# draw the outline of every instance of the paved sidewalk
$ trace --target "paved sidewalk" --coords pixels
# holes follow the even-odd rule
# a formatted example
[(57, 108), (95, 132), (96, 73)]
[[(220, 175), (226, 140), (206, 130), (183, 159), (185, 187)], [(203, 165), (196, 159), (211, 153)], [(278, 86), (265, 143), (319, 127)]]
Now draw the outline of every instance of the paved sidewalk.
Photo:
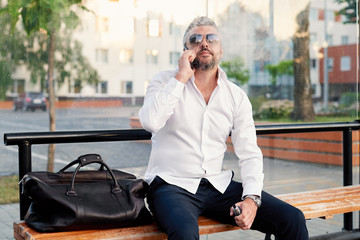
[(3, 205), (0, 205), (0, 238), (1, 240), (10, 239), (14, 239), (13, 236), (13, 222), (19, 219), (20, 215), (19, 210), (19, 204), (7, 204)]
[[(265, 179), (264, 190), (274, 194), (286, 193), (319, 189), (336, 186), (341, 186), (342, 178), (342, 167), (325, 166), (321, 165), (290, 162), (275, 160), (264, 159), (264, 165)], [(13, 239), (12, 223), (19, 220), (19, 204), (6, 204), (0, 206), (0, 240), (7, 239)], [(309, 231), (311, 237), (330, 233), (341, 232), (343, 225), (343, 218), (341, 214), (335, 215), (333, 219), (324, 220), (320, 219), (307, 220), (307, 224)], [(231, 240), (240, 239), (253, 240), (264, 239), (264, 234), (252, 230), (246, 231), (239, 230), (227, 232), (201, 236), (201, 240)], [(134, 168), (122, 169), (124, 171), (130, 172), (139, 177), (143, 176), (145, 171), (145, 167), (138, 167)], [(236, 169), (236, 160), (224, 160), (224, 169)], [(358, 228), (358, 217), (355, 217), (354, 228)], [(238, 176), (238, 172), (235, 170), (235, 176)], [(355, 173), (358, 168), (354, 168)]]

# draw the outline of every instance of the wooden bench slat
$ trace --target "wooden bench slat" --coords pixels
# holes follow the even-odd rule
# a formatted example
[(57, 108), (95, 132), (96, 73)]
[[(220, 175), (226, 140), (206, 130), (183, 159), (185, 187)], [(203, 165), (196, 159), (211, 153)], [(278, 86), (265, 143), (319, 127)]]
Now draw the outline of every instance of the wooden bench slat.
[(339, 201), (343, 199), (349, 199), (356, 198), (360, 197), (360, 192), (356, 193), (352, 193), (339, 195), (329, 196), (331, 195), (327, 196), (323, 195), (323, 196), (316, 197), (316, 199), (311, 199), (307, 198), (290, 200), (287, 200), (285, 201), (294, 206), (308, 205), (309, 204), (324, 203), (329, 201), (331, 202), (335, 201)]
[[(294, 193), (279, 195), (277, 197), (299, 208), (304, 214), (306, 219), (317, 218), (323, 218), (327, 219), (336, 214), (351, 212), (356, 211), (360, 211), (360, 185), (355, 186), (339, 187), (335, 188), (298, 193)], [(39, 233), (27, 226), (25, 222), (14, 222), (14, 238), (17, 240), (59, 240), (65, 239), (70, 240), (87, 239), (98, 240), (102, 239), (113, 240), (129, 240), (133, 239), (142, 240), (158, 240), (167, 239), (166, 234), (161, 231), (155, 223), (150, 225), (136, 227), (99, 230), (88, 230), (67, 232), (45, 233)], [(215, 220), (200, 216), (198, 220), (199, 226), (199, 232), (201, 235), (240, 229), (239, 227), (220, 223)]]
[[(71, 237), (69, 234), (70, 232), (42, 233), (37, 232), (33, 229), (29, 228), (25, 222), (21, 221), (22, 222), (14, 223), (14, 232), (22, 237), (21, 239), (52, 239), (50, 240), (64, 239), (65, 237), (70, 240), (77, 239), (84, 239), (84, 235), (88, 239), (114, 239), (118, 240), (125, 239), (141, 239), (145, 240), (162, 239), (167, 239), (167, 235), (161, 231), (157, 225), (153, 224), (144, 226), (124, 228), (107, 229), (95, 230), (71, 231)], [(200, 216), (198, 221), (199, 223), (199, 234), (208, 234), (227, 231), (240, 229), (238, 227), (221, 223), (215, 220)], [(33, 238), (27, 238), (26, 235), (27, 234)]]
[(328, 199), (330, 200), (343, 198), (354, 197), (360, 195), (360, 189), (352, 186), (351, 187), (335, 188), (327, 190), (312, 191), (300, 193), (300, 194), (297, 193), (293, 194), (277, 195), (277, 197), (291, 204), (311, 203), (314, 202), (320, 201), (321, 202), (325, 201)]
[(277, 197), (302, 210), (304, 214), (306, 219), (315, 218), (321, 217), (326, 219), (336, 214), (343, 213), (351, 212), (360, 210), (360, 187), (357, 185), (354, 186), (340, 187), (328, 189), (299, 193), (279, 195)]
[(321, 217), (331, 216), (337, 214), (351, 212), (356, 211), (360, 211), (360, 197), (356, 197), (358, 198), (344, 199), (338, 200), (331, 202), (329, 201), (325, 203), (318, 203), (299, 206), (298, 207), (299, 209), (303, 211), (304, 214), (306, 219)]
[(317, 190), (300, 192), (301, 193), (292, 193), (276, 195), (276, 197), (283, 199), (287, 201), (288, 199), (292, 199), (292, 198), (296, 199), (304, 197), (311, 197), (313, 198), (315, 196), (327, 194), (336, 194), (352, 192), (356, 192), (360, 191), (360, 186), (358, 185), (353, 185), (351, 186), (337, 187), (326, 189)]

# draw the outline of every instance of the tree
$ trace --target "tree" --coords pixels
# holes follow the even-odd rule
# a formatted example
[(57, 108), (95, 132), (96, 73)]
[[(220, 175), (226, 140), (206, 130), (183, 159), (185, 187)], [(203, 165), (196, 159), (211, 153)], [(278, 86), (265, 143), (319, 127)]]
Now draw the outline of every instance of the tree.
[[(46, 84), (49, 96), (49, 113), (50, 131), (55, 131), (56, 126), (55, 111), (54, 73), (55, 68), (62, 65), (57, 63), (55, 57), (56, 48), (64, 43), (56, 39), (69, 29), (74, 29), (79, 23), (79, 19), (74, 10), (76, 8), (87, 10), (81, 0), (13, 0), (8, 2), (6, 6), (0, 10), (0, 14), (8, 13), (11, 17), (10, 22), (13, 33), (21, 16), (23, 27), (30, 39), (29, 44), (30, 50), (27, 55), (29, 68), (31, 69), (31, 78), (33, 82), (40, 78), (40, 82), (44, 82), (47, 78)], [(53, 171), (54, 167), (54, 156), (55, 146), (50, 143), (48, 154), (48, 171)], [(70, 75), (66, 73), (65, 68), (59, 68), (58, 75), (60, 76), (59, 80), (62, 81)], [(98, 81), (98, 76), (96, 71), (90, 68), (91, 76), (90, 81)], [(32, 61), (35, 59), (40, 60), (47, 60), (46, 66), (41, 64), (37, 61)], [(83, 59), (84, 64), (88, 66), (91, 65)], [(66, 58), (64, 54), (61, 57)]]
[(0, 100), (5, 100), (6, 96), (6, 91), (8, 87), (11, 83), (12, 81), (11, 74), (11, 70), (10, 72), (11, 67), (8, 63), (7, 61), (1, 60), (0, 61)]
[(294, 110), (291, 116), (293, 120), (310, 121), (315, 120), (315, 115), (313, 107), (312, 98), (312, 93), (310, 77), (309, 60), (310, 59), (309, 54), (309, 3), (306, 8), (298, 14), (296, 19), (298, 26), (297, 30), (292, 38), (294, 46), (293, 48), (294, 56)]
[(356, 23), (357, 16), (356, 5), (357, 0), (336, 0), (334, 1), (340, 4), (345, 3), (347, 3), (348, 4), (337, 13), (346, 17), (346, 20), (344, 22), (345, 24), (352, 23)]
[(228, 61), (224, 61), (220, 64), (221, 66), (227, 74), (228, 77), (231, 78), (235, 79), (240, 85), (247, 83), (250, 77), (249, 72), (249, 70), (245, 68), (244, 62), (243, 62), (242, 58), (238, 56)]
[(277, 78), (282, 75), (294, 75), (293, 60), (283, 60), (285, 61), (281, 61), (277, 64), (271, 65), (266, 65), (265, 68), (269, 73), (271, 76), (271, 83), (273, 86), (276, 85), (277, 81)]
[(9, 14), (4, 14), (0, 16), (0, 26), (2, 26), (2, 33), (0, 36), (0, 100), (6, 100), (6, 93), (8, 89), (11, 85), (13, 81), (12, 76), (12, 72), (15, 71), (17, 65), (18, 65), (25, 60), (23, 40), (27, 36), (22, 32), (21, 32), (16, 29), (12, 32), (9, 23), (11, 18)]

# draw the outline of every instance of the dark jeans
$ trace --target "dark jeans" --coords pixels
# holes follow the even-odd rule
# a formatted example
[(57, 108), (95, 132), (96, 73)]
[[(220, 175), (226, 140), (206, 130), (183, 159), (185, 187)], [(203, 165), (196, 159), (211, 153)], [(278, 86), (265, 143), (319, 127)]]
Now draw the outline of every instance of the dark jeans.
[[(224, 223), (229, 223), (235, 225), (234, 217), (230, 217), (230, 207), (235, 203), (241, 201), (243, 188), (241, 183), (232, 181), (223, 195), (217, 191), (206, 179), (202, 179), (198, 190), (195, 195), (177, 186), (168, 184), (159, 177), (156, 177), (150, 186), (148, 197), (148, 202), (150, 209), (153, 213), (158, 224), (167, 234), (169, 240), (180, 239), (188, 240), (199, 239), (199, 230), (197, 222), (198, 216), (201, 214), (211, 218), (216, 219)], [(262, 192), (262, 204), (258, 210), (251, 229), (273, 234), (279, 239), (290, 240), (308, 240), (308, 233), (303, 213), (296, 208), (280, 200), (265, 192)]]

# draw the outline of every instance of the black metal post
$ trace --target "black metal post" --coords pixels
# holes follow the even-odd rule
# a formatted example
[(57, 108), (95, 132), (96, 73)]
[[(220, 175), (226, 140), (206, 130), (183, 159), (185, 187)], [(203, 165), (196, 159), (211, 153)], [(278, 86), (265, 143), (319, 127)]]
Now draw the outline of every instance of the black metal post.
[[(349, 128), (343, 131), (343, 185), (346, 186), (352, 185), (353, 181), (352, 180), (353, 176), (352, 171), (352, 130), (353, 129)], [(353, 214), (352, 212), (350, 213), (345, 213), (344, 216), (344, 230), (348, 231), (353, 230)]]
[[(31, 145), (29, 141), (24, 141), (23, 143), (18, 145), (19, 153), (18, 152), (19, 156), (18, 162), (19, 160), (19, 181), (22, 179), (25, 174), (32, 171), (31, 150)], [(20, 210), (20, 220), (23, 220), (28, 209), (30, 205), (30, 201), (22, 195), (22, 189), (20, 186), (19, 190)]]

